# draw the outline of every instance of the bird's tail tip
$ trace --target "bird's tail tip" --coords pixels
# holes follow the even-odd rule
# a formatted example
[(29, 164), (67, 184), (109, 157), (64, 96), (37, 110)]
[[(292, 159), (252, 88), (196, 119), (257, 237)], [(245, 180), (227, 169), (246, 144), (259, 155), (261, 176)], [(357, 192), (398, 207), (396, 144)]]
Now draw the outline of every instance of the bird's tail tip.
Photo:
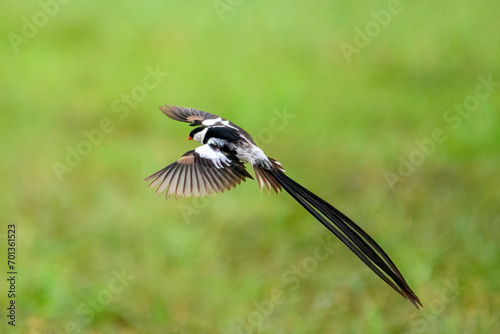
[(264, 170), (271, 175), (276, 182), (310, 213), (329, 230), (335, 235), (376, 274), (387, 284), (406, 299), (408, 299), (418, 310), (422, 305), (419, 299), (409, 286), (396, 266), (385, 252), (365, 231), (344, 214), (334, 207), (284, 174), (280, 170), (273, 168), (273, 169)]

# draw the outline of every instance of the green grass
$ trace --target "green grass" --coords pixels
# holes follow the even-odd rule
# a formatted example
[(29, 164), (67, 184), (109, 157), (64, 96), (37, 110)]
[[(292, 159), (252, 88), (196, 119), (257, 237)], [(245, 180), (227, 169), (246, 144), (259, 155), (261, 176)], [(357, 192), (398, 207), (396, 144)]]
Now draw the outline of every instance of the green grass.
[[(0, 16), (2, 36), (0, 96), (2, 245), (0, 257), (5, 261), (7, 224), (17, 223), (17, 326), (13, 330), (2, 315), (2, 333), (71, 333), (72, 323), (86, 333), (494, 333), (500, 329), (496, 310), (500, 309), (498, 174), (500, 131), (498, 87), (454, 127), (442, 117), (446, 111), (475, 93), (480, 76), (500, 82), (500, 42), (498, 14), (500, 5), (490, 1), (468, 2), (403, 2), (400, 13), (348, 62), (339, 47), (342, 42), (354, 44), (356, 26), (362, 29), (373, 19), (371, 12), (387, 9), (388, 1), (378, 1), (365, 5), (323, 1), (308, 3), (243, 1), (220, 18), (211, 1), (185, 2), (69, 2), (15, 53), (7, 35), (11, 32), (21, 35), (25, 16), (29, 21), (41, 8), (36, 1), (13, 3)], [(281, 161), (290, 176), (333, 204), (365, 228), (394, 259), (425, 307), (419, 312), (389, 288), (336, 240), (332, 253), (302, 277), (289, 272), (308, 264), (329, 232), (287, 195), (259, 194), (254, 181), (204, 201), (162, 199), (142, 180), (195, 146), (186, 140), (190, 128), (167, 118), (157, 109), (163, 103), (198, 108), (228, 118), (254, 135), (268, 155)], [(398, 171), (401, 156), (408, 158), (417, 148), (415, 141), (428, 140), (437, 127), (447, 136), (412, 172), (391, 190), (384, 174)], [(67, 146), (75, 150), (86, 138), (82, 132), (94, 130), (107, 118), (114, 128), (60, 180), (53, 169), (54, 162), (66, 165)], [(134, 107), (114, 113), (112, 103), (142, 84), (149, 67), (169, 74)], [(285, 123), (272, 123), (276, 109), (294, 116)], [(7, 305), (5, 284), (0, 285), (1, 309)], [(283, 124), (270, 138), (260, 130)], [(241, 320), (262, 325), (244, 329)], [(4, 283), (6, 266), (2, 266), (0, 277)], [(124, 280), (115, 279), (124, 270)]]

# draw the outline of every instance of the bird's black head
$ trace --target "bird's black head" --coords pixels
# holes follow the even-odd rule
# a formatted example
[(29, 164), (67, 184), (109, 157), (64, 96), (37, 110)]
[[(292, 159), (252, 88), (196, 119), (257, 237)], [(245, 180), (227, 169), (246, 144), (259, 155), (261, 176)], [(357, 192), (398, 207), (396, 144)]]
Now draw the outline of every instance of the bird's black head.
[(205, 127), (203, 126), (199, 127), (198, 127), (192, 130), (189, 135), (188, 140), (193, 140), (193, 139), (198, 141), (201, 142), (203, 138), (201, 138), (201, 133), (199, 133), (205, 129)]

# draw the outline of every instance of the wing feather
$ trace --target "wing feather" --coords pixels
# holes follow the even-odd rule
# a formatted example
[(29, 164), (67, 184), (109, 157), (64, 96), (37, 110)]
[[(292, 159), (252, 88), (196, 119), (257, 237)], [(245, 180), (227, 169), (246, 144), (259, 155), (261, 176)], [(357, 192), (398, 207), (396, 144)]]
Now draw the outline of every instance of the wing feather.
[(184, 197), (190, 197), (192, 192), (191, 175), (191, 169), (192, 165), (186, 165), (185, 178), (183, 189), (182, 193)]
[(204, 125), (208, 127), (218, 126), (223, 126), (232, 128), (237, 130), (246, 138), (252, 143), (256, 144), (250, 134), (240, 127), (231, 122), (230, 122), (225, 119), (214, 114), (191, 108), (177, 106), (171, 105), (166, 105), (164, 106), (159, 106), (160, 109), (164, 114), (172, 119), (183, 122), (190, 123), (190, 126)]
[(202, 111), (196, 109), (169, 105), (159, 107), (162, 112), (167, 116), (175, 120), (194, 124), (195, 125), (200, 125), (204, 120), (211, 119), (215, 119), (219, 118), (218, 116), (213, 114)]
[[(211, 147), (204, 147), (210, 145), (203, 145), (203, 150), (199, 151), (205, 155), (201, 156), (194, 150), (188, 152), (175, 162), (146, 178), (146, 180), (152, 180), (150, 187), (157, 187), (157, 194), (165, 191), (167, 198), (174, 195), (176, 199), (179, 197), (193, 197), (209, 195), (213, 192), (217, 193), (229, 190), (235, 187), (247, 178), (252, 178), (241, 162), (234, 156)], [(208, 152), (209, 149), (213, 151)]]
[(200, 191), (199, 186), (198, 180), (196, 175), (196, 171), (194, 167), (193, 166), (189, 166), (191, 181), (192, 188), (191, 186), (192, 194), (192, 196), (195, 197), (199, 196)]
[(163, 191), (168, 186), (168, 182), (165, 182), (166, 179), (174, 172), (175, 172), (176, 166), (172, 166), (171, 168), (167, 170), (162, 174), (154, 181), (150, 184), (150, 187), (155, 187), (158, 180), (160, 184), (160, 185), (157, 189), (157, 193), (159, 193)]

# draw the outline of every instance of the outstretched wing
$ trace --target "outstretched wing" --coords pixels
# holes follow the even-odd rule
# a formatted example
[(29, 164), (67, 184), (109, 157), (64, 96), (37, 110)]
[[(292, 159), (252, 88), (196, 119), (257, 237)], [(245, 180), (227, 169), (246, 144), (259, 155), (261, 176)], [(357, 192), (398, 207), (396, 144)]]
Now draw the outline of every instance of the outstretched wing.
[(191, 197), (204, 196), (213, 192), (217, 193), (229, 190), (248, 178), (253, 179), (244, 166), (235, 156), (222, 152), (216, 148), (207, 144), (199, 147), (184, 154), (180, 159), (145, 179), (146, 180), (153, 180), (149, 187), (158, 187), (156, 193), (166, 191), (166, 199), (173, 194), (177, 200), (178, 196), (185, 197)]
[(202, 111), (196, 109), (176, 106), (168, 105), (158, 107), (167, 116), (175, 120), (184, 122), (191, 123), (190, 126), (198, 126), (202, 125), (206, 127), (216, 127), (220, 126), (225, 127), (230, 127), (239, 130), (242, 135), (246, 138), (253, 144), (255, 144), (253, 139), (248, 132), (231, 122), (230, 122), (223, 118), (213, 114)]
[[(175, 120), (190, 123), (191, 126), (195, 126), (202, 125), (202, 122), (206, 120), (214, 120), (220, 117), (213, 114), (191, 108), (168, 105), (158, 107), (167, 116)], [(221, 118), (221, 121), (225, 121), (225, 120)]]

